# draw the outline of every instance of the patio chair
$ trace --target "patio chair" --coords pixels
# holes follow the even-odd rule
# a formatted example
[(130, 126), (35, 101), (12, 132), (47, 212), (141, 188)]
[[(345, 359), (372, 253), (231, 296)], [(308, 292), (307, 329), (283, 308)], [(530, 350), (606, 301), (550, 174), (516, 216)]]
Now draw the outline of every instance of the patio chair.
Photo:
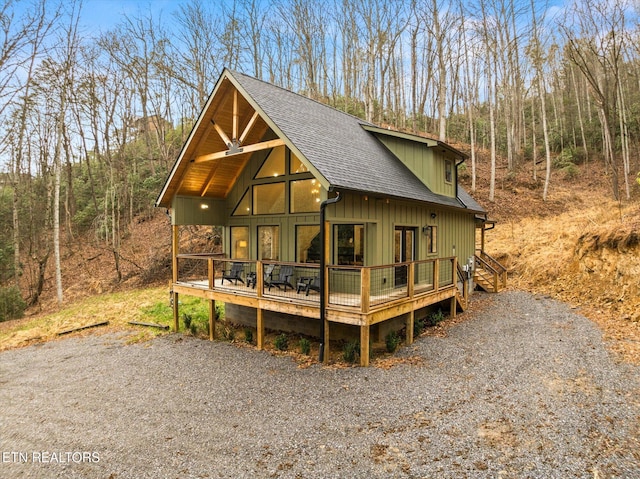
[(270, 289), (271, 285), (272, 277), (275, 266), (274, 264), (268, 264), (264, 266), (263, 275), (264, 282), (264, 286), (266, 286)]
[(224, 284), (225, 279), (230, 282), (235, 282), (235, 285), (237, 285), (239, 281), (244, 284), (244, 280), (240, 276), (243, 270), (243, 263), (233, 262), (230, 270), (223, 272), (222, 281), (221, 283)]
[(271, 286), (276, 286), (279, 290), (283, 286), (286, 293), (287, 287), (294, 289), (293, 285), (291, 284), (290, 279), (293, 275), (293, 266), (289, 265), (282, 265), (280, 269), (278, 274), (274, 274), (272, 270), (268, 284), (269, 290), (271, 290)]
[(304, 291), (308, 297), (309, 291), (312, 290), (320, 293), (320, 281), (318, 276), (313, 277), (304, 277), (299, 279), (297, 286), (297, 293)]

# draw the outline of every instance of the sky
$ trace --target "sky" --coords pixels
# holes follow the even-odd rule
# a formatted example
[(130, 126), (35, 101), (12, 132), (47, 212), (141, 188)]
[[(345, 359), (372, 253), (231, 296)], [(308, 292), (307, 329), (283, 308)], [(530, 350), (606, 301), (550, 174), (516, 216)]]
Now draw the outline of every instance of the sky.
[(83, 7), (81, 24), (90, 31), (94, 31), (97, 34), (112, 28), (126, 15), (132, 16), (141, 11), (145, 12), (149, 11), (149, 6), (154, 11), (154, 15), (159, 13), (166, 21), (181, 5), (189, 0), (83, 0)]

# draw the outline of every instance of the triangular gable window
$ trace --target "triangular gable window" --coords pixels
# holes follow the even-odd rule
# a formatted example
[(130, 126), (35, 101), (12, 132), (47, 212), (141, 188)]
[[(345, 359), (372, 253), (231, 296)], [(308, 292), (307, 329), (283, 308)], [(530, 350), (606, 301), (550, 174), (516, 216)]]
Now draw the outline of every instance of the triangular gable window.
[(290, 174), (296, 174), (308, 172), (309, 170), (305, 164), (303, 163), (291, 152), (290, 157)]
[(249, 189), (247, 189), (244, 194), (242, 198), (236, 207), (232, 215), (235, 216), (247, 216), (251, 214), (251, 204), (249, 192)]
[(270, 178), (282, 176), (285, 174), (285, 146), (280, 146), (272, 149), (262, 166), (256, 175), (254, 179)]

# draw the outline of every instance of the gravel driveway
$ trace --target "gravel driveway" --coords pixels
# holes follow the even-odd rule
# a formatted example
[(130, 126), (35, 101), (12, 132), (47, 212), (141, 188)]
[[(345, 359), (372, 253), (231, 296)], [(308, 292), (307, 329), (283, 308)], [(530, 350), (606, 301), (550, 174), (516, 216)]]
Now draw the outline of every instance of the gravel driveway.
[(130, 345), (115, 335), (77, 337), (0, 354), (0, 478), (9, 478), (369, 478), (640, 478), (640, 368), (617, 363), (609, 354), (596, 326), (563, 304), (519, 291), (479, 297), (467, 318), (447, 328), (446, 337), (424, 336), (398, 354), (423, 359), (389, 369), (356, 367), (343, 369), (318, 366), (301, 369), (289, 358), (225, 344), (169, 334), (144, 344)]

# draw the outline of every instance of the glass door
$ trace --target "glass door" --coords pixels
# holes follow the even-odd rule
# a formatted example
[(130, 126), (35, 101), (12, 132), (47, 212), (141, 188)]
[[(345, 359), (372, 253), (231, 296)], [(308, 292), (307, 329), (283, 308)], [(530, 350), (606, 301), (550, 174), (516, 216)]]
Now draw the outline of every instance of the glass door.
[[(412, 227), (396, 226), (394, 233), (394, 263), (403, 263), (413, 261), (415, 257), (415, 242), (416, 228)], [(407, 283), (408, 266), (406, 265), (395, 267), (395, 286), (400, 287), (406, 285)]]

